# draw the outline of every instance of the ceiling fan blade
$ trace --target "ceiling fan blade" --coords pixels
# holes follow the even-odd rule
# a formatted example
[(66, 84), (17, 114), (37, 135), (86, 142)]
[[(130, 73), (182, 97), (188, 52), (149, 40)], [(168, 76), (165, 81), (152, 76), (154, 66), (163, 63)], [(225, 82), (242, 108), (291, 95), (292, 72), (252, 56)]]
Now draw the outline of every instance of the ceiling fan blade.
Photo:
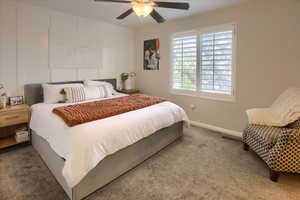
[(134, 12), (132, 8), (128, 10), (116, 18), (120, 20), (123, 19), (128, 16), (132, 13)]
[(179, 9), (188, 10), (190, 6), (189, 7), (189, 3), (177, 2), (166, 2), (154, 1), (155, 5), (153, 6), (158, 7), (166, 8)]
[(166, 21), (154, 8), (153, 10), (150, 14), (158, 23), (162, 23)]
[(93, 1), (100, 2), (107, 2), (120, 3), (132, 3), (132, 1), (128, 1), (118, 0), (95, 0)]

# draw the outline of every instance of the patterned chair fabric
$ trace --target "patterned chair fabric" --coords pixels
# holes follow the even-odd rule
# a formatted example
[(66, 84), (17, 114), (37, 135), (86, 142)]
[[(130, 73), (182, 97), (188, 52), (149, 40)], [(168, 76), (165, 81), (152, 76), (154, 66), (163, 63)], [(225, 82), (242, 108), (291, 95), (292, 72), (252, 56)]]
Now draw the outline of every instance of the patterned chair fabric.
[(243, 135), (243, 142), (249, 145), (250, 148), (254, 151), (266, 162), (270, 169), (280, 172), (285, 172), (300, 173), (300, 129), (292, 129), (289, 127), (296, 127), (291, 124), (286, 127), (273, 127), (258, 125), (250, 125), (244, 130)]
[(287, 127), (291, 129), (300, 129), (300, 119), (299, 119), (294, 122), (288, 125)]

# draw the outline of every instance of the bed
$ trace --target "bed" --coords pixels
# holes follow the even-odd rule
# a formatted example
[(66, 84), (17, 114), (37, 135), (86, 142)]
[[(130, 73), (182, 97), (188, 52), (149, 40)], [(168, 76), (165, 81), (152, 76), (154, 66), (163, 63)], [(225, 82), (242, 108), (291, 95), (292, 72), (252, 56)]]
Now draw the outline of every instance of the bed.
[[(64, 166), (66, 165), (66, 161), (65, 156), (53, 147), (53, 143), (44, 136), (42, 128), (37, 131), (32, 130), (32, 144), (50, 170), (71, 200), (79, 200), (87, 196), (107, 184), (144, 161), (162, 149), (176, 140), (182, 137), (183, 131), (183, 121), (178, 121), (166, 127), (162, 128), (130, 145), (117, 151), (114, 153), (106, 156), (81, 179), (79, 183), (73, 186), (70, 186), (63, 175)], [(24, 87), (25, 96), (25, 100), (28, 105), (34, 105), (43, 102), (43, 90), (41, 84), (29, 84)], [(97, 81), (105, 81), (111, 83), (115, 89), (116, 87), (116, 79), (105, 79)], [(50, 83), (53, 84), (59, 84), (82, 83), (82, 81), (75, 81), (73, 82), (66, 82)], [(57, 134), (56, 131), (60, 129), (53, 129), (53, 135)]]

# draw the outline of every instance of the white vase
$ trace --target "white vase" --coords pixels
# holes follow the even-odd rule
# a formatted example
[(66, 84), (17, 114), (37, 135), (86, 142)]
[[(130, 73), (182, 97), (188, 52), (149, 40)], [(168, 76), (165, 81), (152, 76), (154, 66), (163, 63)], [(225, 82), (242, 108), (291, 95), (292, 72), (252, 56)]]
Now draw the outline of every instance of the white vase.
[(128, 79), (124, 81), (124, 89), (126, 90), (130, 90), (135, 89), (135, 82), (134, 78), (130, 77)]

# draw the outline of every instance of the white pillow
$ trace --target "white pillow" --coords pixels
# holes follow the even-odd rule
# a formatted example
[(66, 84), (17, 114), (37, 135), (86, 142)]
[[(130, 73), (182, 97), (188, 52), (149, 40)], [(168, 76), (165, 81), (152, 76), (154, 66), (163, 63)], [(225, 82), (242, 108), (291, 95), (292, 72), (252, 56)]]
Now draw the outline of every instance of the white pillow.
[(107, 94), (104, 86), (86, 86), (84, 87), (85, 91), (85, 96), (86, 100), (101, 98), (103, 98), (107, 97)]
[(99, 81), (85, 80), (84, 83), (85, 86), (104, 86), (107, 91), (108, 95), (106, 96), (109, 97), (113, 95), (117, 94), (117, 93), (114, 89), (113, 85), (111, 83), (103, 81)]
[(44, 103), (52, 104), (56, 103), (63, 102), (66, 100), (65, 95), (61, 93), (62, 90), (67, 87), (83, 87), (83, 84), (77, 83), (73, 84), (44, 84), (42, 85), (43, 89), (44, 99)]

